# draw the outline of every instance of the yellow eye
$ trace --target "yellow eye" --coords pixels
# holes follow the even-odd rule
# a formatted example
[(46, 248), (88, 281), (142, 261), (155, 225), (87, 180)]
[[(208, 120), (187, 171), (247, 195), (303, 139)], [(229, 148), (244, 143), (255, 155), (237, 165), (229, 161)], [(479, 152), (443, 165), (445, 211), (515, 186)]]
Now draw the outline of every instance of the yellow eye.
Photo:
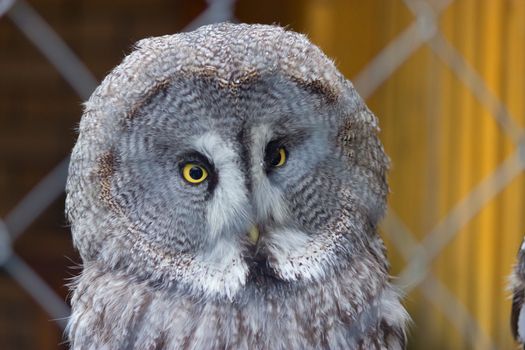
[(286, 151), (283, 147), (281, 147), (276, 150), (275, 154), (271, 157), (270, 164), (273, 167), (280, 167), (285, 164), (287, 156)]
[(183, 176), (186, 181), (193, 184), (197, 184), (202, 182), (207, 178), (208, 174), (205, 168), (197, 164), (193, 163), (188, 163), (183, 167), (182, 174)]
[(278, 153), (279, 151), (279, 155), (278, 159), (279, 159), (278, 163), (273, 166), (278, 167), (283, 166), (286, 161), (286, 152), (284, 148), (279, 148)]

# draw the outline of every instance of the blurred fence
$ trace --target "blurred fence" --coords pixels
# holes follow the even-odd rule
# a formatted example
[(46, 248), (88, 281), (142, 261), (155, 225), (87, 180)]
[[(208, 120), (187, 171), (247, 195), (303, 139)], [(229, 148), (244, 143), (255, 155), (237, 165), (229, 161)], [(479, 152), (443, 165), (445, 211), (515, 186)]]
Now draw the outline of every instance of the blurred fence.
[[(512, 347), (508, 323), (509, 304), (506, 298), (505, 284), (524, 225), (522, 217), (523, 197), (524, 142), (522, 124), (525, 105), (525, 3), (521, 1), (436, 1), (412, 0), (385, 2), (330, 1), (293, 2), (304, 19), (304, 29), (337, 63), (380, 118), (384, 144), (394, 163), (390, 180), (393, 191), (388, 212), (382, 227), (389, 244), (397, 284), (408, 293), (407, 304), (415, 321), (411, 336), (411, 346), (415, 348), (452, 348), (500, 349)], [(67, 157), (52, 171), (0, 221), (0, 264), (41, 306), (63, 328), (69, 311), (68, 307), (26, 263), (11, 249), (11, 245), (50, 204), (63, 193), (68, 161)], [(0, 21), (9, 18), (29, 40), (53, 65), (82, 100), (86, 100), (96, 85), (95, 78), (53, 29), (26, 1), (4, 0), (0, 2)], [(235, 2), (231, 0), (209, 0), (206, 9), (183, 30), (190, 30), (207, 23), (229, 20), (235, 21)], [(375, 19), (378, 12), (385, 17)]]

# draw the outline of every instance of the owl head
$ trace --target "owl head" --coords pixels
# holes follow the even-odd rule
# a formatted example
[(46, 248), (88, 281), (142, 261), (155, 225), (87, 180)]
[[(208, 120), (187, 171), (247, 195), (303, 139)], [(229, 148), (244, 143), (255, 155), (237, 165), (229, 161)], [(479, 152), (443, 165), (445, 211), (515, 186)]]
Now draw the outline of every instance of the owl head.
[(70, 165), (66, 205), (75, 243), (85, 264), (98, 264), (102, 269), (123, 271), (155, 288), (181, 288), (189, 293), (212, 298), (236, 298), (249, 284), (262, 288), (271, 283), (318, 282), (335, 271), (349, 267), (364, 252), (371, 252), (386, 269), (375, 228), (384, 211), (387, 191), (386, 175), (388, 160), (377, 137), (377, 122), (349, 82), (337, 70), (333, 63), (303, 35), (276, 26), (221, 23), (202, 27), (197, 31), (140, 40), (131, 54), (108, 75), (86, 103)]

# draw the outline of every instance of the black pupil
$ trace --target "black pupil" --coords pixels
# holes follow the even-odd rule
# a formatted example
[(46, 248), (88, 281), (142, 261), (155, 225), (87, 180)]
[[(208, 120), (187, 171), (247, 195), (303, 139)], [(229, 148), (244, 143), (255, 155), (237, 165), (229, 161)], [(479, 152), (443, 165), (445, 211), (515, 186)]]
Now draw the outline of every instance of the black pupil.
[(270, 161), (270, 165), (274, 167), (278, 165), (280, 163), (281, 159), (281, 155), (280, 148), (279, 148), (275, 150), (275, 151), (271, 157)]
[(203, 170), (199, 167), (198, 167), (195, 166), (190, 169), (189, 174), (192, 179), (197, 180), (201, 179), (203, 175)]

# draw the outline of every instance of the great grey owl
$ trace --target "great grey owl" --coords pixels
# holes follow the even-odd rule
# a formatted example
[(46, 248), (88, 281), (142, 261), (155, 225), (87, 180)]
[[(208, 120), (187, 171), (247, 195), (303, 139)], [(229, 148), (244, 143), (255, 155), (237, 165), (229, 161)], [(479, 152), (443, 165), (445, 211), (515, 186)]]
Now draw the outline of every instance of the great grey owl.
[(511, 328), (514, 338), (521, 344), (521, 348), (525, 350), (524, 342), (525, 344), (525, 239), (524, 239), (518, 253), (518, 260), (511, 277), (511, 288), (513, 293), (511, 315)]
[(275, 26), (224, 23), (206, 26), (192, 32), (139, 40), (134, 51), (104, 79), (86, 104), (72, 156), (67, 187), (66, 209), (74, 240), (83, 261), (83, 271), (73, 285), (72, 310), (68, 331), (72, 349), (403, 349), (405, 342), (404, 327), (407, 316), (396, 290), (390, 283), (384, 245), (377, 233), (378, 222), (383, 215), (388, 188), (386, 178), (389, 161), (377, 136), (378, 122), (351, 85), (324, 54), (303, 35)]

